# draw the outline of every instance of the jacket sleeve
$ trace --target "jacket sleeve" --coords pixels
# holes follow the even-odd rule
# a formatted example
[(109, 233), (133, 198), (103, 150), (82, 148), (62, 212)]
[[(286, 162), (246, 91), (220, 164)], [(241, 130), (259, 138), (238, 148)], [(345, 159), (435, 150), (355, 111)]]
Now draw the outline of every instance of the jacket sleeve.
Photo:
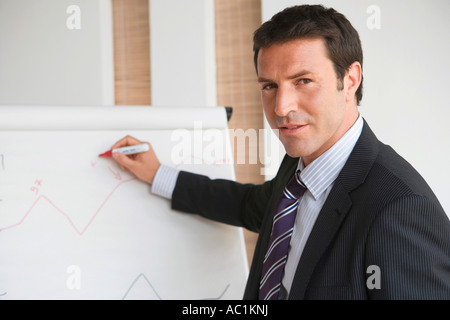
[(177, 183), (172, 196), (172, 209), (190, 213), (195, 213), (212, 220), (246, 228), (255, 232), (259, 232), (263, 218), (271, 196), (273, 181), (269, 181), (261, 185), (243, 184), (228, 180), (220, 179), (213, 180), (205, 176), (183, 171), (178, 176)]
[(439, 208), (425, 197), (418, 195), (410, 195), (401, 198), (387, 206), (374, 222), (368, 237), (366, 256), (366, 264), (378, 266), (381, 277), (379, 289), (368, 290), (372, 299), (450, 299), (450, 225), (447, 215)]

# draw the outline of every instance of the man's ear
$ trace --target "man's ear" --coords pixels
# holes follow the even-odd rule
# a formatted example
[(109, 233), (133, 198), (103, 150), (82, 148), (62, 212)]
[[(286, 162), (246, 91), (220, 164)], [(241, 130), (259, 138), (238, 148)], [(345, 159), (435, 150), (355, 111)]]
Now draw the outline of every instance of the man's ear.
[(348, 69), (344, 78), (344, 86), (346, 102), (348, 102), (354, 99), (356, 100), (355, 94), (361, 83), (361, 79), (362, 71), (361, 64), (356, 61), (352, 63)]

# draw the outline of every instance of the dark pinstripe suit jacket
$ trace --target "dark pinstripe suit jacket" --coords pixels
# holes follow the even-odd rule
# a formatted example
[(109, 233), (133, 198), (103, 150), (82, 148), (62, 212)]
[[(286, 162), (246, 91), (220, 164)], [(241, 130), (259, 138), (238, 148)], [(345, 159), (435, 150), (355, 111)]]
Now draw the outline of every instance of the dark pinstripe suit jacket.
[[(439, 202), (423, 178), (402, 158), (391, 148), (379, 142), (365, 122), (363, 131), (326, 201), (310, 234), (297, 268), (289, 298), (294, 299), (450, 299), (450, 222)], [(177, 210), (199, 214), (210, 219), (247, 228), (260, 233), (258, 239), (244, 297), (246, 299), (257, 299), (263, 258), (267, 247), (271, 230), (271, 219), (283, 189), (296, 168), (298, 160), (285, 156), (276, 178), (261, 185), (241, 184), (225, 180), (211, 180), (206, 177), (183, 172), (179, 176), (172, 200), (172, 207)], [(370, 266), (379, 267), (375, 272)]]

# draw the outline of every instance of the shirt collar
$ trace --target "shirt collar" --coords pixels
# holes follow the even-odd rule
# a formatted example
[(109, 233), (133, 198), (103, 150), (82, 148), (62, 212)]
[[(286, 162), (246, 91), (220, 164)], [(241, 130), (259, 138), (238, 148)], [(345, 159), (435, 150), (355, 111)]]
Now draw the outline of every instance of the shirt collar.
[(300, 177), (316, 201), (323, 193), (335, 180), (338, 176), (354, 147), (362, 131), (363, 125), (363, 120), (360, 114), (358, 119), (348, 131), (329, 149), (307, 166), (305, 168), (301, 158), (299, 159), (298, 168), (301, 172)]

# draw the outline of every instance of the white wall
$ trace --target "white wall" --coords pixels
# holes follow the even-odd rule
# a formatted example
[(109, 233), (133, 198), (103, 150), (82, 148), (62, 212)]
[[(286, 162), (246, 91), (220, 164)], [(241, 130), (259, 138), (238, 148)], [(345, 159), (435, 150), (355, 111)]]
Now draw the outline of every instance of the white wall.
[[(0, 0), (0, 104), (77, 105), (114, 105), (113, 43), (112, 34), (112, 9), (111, 0)], [(214, 2), (210, 0), (149, 0), (150, 9), (152, 104), (160, 106), (216, 106), (216, 100), (214, 17)], [(66, 9), (72, 5), (77, 5), (80, 9), (80, 29), (70, 30), (66, 24), (71, 15)]]
[[(437, 195), (447, 214), (450, 214), (450, 172), (447, 168), (450, 156), (450, 127), (447, 123), (450, 116), (450, 94), (448, 78), (450, 71), (450, 60), (448, 56), (450, 49), (450, 21), (448, 17), (450, 13), (450, 0), (398, 0), (394, 1), (382, 0), (301, 1), (285, 0), (262, 0), (263, 21), (268, 20), (274, 14), (289, 6), (305, 3), (312, 4), (322, 4), (328, 7), (332, 7), (344, 14), (359, 32), (364, 52), (364, 96), (359, 110), (379, 139), (392, 147), (412, 164), (424, 177)], [(374, 11), (367, 9), (372, 5), (379, 7), (380, 29), (369, 29), (368, 25), (373, 26)]]
[[(106, 105), (114, 103), (114, 87), (111, 4), (109, 0), (0, 0), (0, 104), (69, 105)], [(80, 10), (79, 29), (69, 29), (66, 22), (74, 12), (67, 13), (67, 8), (72, 5), (77, 5)]]
[(214, 0), (150, 0), (150, 19), (152, 104), (160, 106), (213, 106), (217, 105), (216, 91), (214, 17)]

